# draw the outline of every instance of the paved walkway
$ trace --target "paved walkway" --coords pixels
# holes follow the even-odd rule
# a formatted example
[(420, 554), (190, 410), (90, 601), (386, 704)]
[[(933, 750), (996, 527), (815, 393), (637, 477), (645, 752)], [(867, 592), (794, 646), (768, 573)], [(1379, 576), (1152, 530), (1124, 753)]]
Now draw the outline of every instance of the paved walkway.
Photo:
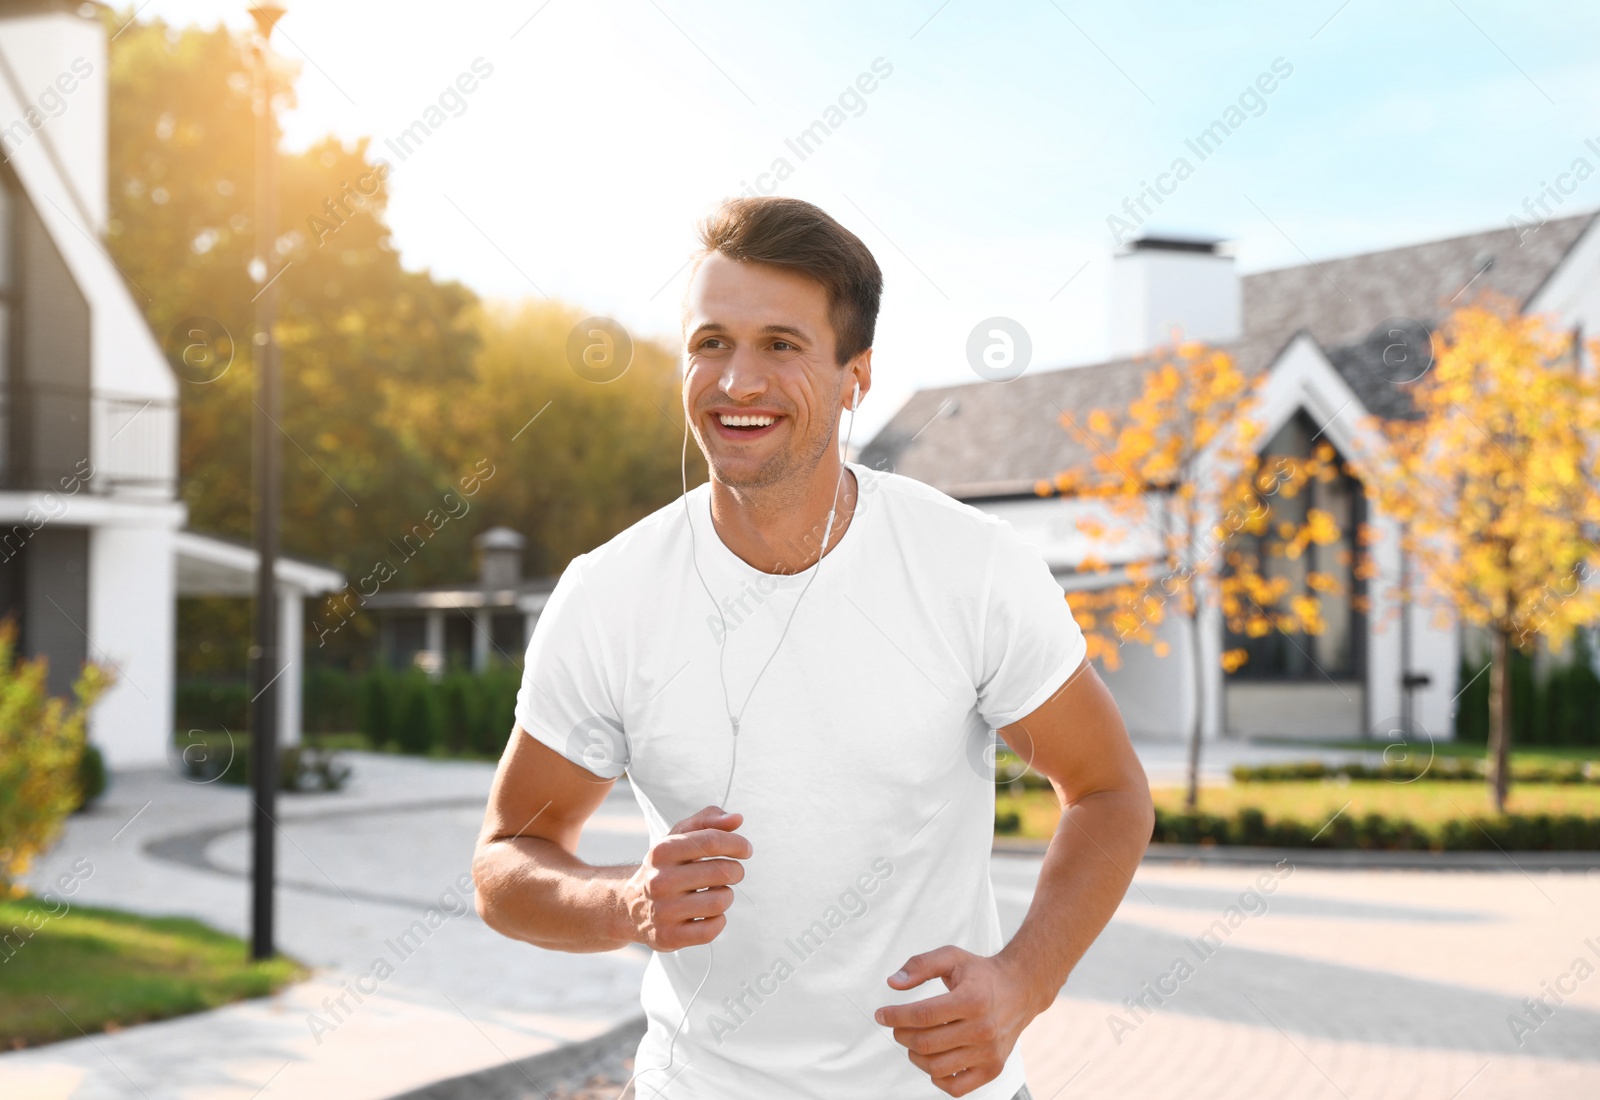
[[(1600, 872), (1444, 872), (1335, 870), (1288, 865), (1270, 894), (1248, 895), (1260, 868), (1145, 864), (1114, 922), (1074, 973), (1061, 999), (1026, 1032), (1021, 1045), (1037, 1100), (1074, 1096), (1512, 1097), (1531, 1094), (1600, 1095)], [(281, 798), (279, 945), (317, 968), (314, 978), (279, 995), (192, 1016), (0, 1055), (0, 1097), (383, 1100), (440, 1080), (494, 1068), (602, 1034), (636, 1017), (645, 949), (570, 956), (507, 940), (482, 925), (461, 888), (494, 767), (351, 753), (356, 776), (344, 792)], [(27, 880), (40, 891), (79, 857), (93, 865), (74, 901), (198, 917), (241, 936), (248, 932), (246, 792), (154, 770), (119, 773), (96, 812), (72, 818), (65, 837)], [(642, 855), (647, 835), (631, 794), (620, 785), (586, 832), (580, 856), (619, 863)], [(993, 873), (1008, 934), (1022, 921), (1038, 871), (1037, 856), (997, 855)], [(1155, 779), (1180, 748), (1140, 746)], [(1543, 995), (1552, 1009), (1541, 1019), (1522, 1002)], [(1312, 755), (1294, 749), (1266, 752), (1277, 759)], [(1520, 1045), (1508, 1019), (1525, 1020)], [(1231, 759), (1210, 752), (1222, 776)]]
[[(643, 947), (594, 955), (569, 955), (507, 940), (482, 924), (471, 905), (470, 860), (494, 768), (487, 763), (429, 762), (377, 754), (349, 754), (355, 774), (344, 792), (280, 797), (278, 935), (279, 949), (315, 967), (314, 978), (274, 996), (191, 1016), (0, 1056), (0, 1096), (71, 1097), (75, 1100), (187, 1098), (379, 1098), (598, 1034), (638, 1013), (638, 991), (648, 953)], [(72, 818), (65, 836), (26, 880), (40, 893), (76, 858), (87, 857), (93, 868), (73, 901), (192, 916), (246, 938), (249, 926), (247, 792), (240, 788), (192, 783), (163, 768), (119, 773), (93, 814)], [(648, 836), (630, 791), (620, 785), (585, 835), (581, 855), (597, 862), (622, 862), (642, 854)], [(349, 1012), (324, 1002), (344, 995)]]

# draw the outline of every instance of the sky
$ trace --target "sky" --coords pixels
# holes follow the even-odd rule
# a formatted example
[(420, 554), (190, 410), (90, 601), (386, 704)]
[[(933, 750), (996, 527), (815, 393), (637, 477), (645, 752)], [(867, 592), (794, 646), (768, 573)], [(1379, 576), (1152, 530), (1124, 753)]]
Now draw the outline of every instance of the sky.
[[(807, 0), (806, 4), (683, 0), (471, 0), (448, 5), (401, 0), (291, 0), (273, 43), (301, 66), (297, 105), (283, 117), (285, 144), (300, 149), (331, 132), (349, 143), (365, 135), (392, 164), (390, 223), (405, 266), (464, 282), (488, 299), (555, 298), (673, 345), (695, 223), (727, 195), (792, 194), (820, 205), (864, 240), (885, 272), (885, 292), (874, 345), (874, 384), (853, 434), (856, 447), (872, 437), (916, 388), (973, 381), (966, 341), (978, 323), (999, 315), (1021, 323), (1032, 341), (1031, 371), (1104, 359), (1110, 258), (1133, 231), (1225, 238), (1241, 274), (1502, 226), (1580, 157), (1600, 167), (1600, 6), (1479, 0), (1162, 3), (1065, 0)], [(246, 3), (149, 0), (138, 12), (179, 24), (247, 26)], [(445, 122), (402, 158), (388, 146), (444, 94)], [(1557, 214), (1600, 208), (1600, 172), (1562, 196)], [(1233, 106), (1239, 124), (1202, 159), (1189, 143)], [(475, 64), (484, 75), (468, 95), (448, 91)], [(818, 119), (838, 123), (807, 147), (799, 139)]]

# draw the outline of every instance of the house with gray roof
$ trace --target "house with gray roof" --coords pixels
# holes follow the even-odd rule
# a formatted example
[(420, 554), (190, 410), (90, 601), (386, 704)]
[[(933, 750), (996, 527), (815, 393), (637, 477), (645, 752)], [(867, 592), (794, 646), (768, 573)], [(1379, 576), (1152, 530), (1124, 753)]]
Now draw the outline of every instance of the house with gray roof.
[(419, 667), (435, 680), (450, 668), (482, 672), (493, 664), (520, 664), (534, 625), (555, 587), (558, 576), (523, 577), (521, 565), (527, 538), (509, 527), (492, 526), (472, 539), (477, 556), (477, 579), (472, 582), (380, 591), (362, 599), (361, 606), (377, 617), (376, 663), (394, 671)]
[[(1087, 466), (1090, 458), (1061, 421), (1096, 408), (1123, 409), (1139, 394), (1154, 352), (1174, 331), (1228, 351), (1248, 377), (1263, 375), (1261, 454), (1309, 454), (1314, 442), (1326, 439), (1347, 462), (1382, 445), (1367, 417), (1398, 418), (1411, 413), (1406, 385), (1421, 373), (1407, 357), (1428, 356), (1426, 334), (1454, 308), (1488, 291), (1555, 318), (1566, 328), (1591, 334), (1600, 320), (1600, 232), (1591, 213), (1240, 276), (1221, 241), (1146, 237), (1113, 259), (1108, 327), (1112, 360), (1090, 365), (1028, 371), (1004, 381), (986, 379), (917, 391), (858, 455), (862, 463), (914, 478), (1004, 519), (1040, 548), (1066, 594), (1117, 582), (1130, 564), (1163, 560), (1159, 542), (1133, 535), (1088, 537), (1077, 522), (1104, 504), (1051, 492), (1048, 484), (1060, 471)], [(1386, 737), (1399, 726), (1441, 740), (1453, 736), (1453, 707), (1464, 640), (1460, 624), (1423, 603), (1427, 578), (1400, 557), (1398, 525), (1368, 500), (1353, 477), (1314, 487), (1311, 503), (1334, 512), (1345, 534), (1340, 544), (1312, 548), (1314, 568), (1342, 577), (1346, 592), (1323, 600), (1324, 633), (1249, 639), (1230, 635), (1217, 611), (1202, 614), (1198, 626), (1203, 691), (1194, 692), (1195, 660), (1182, 617), (1168, 615), (1158, 630), (1167, 654), (1131, 642), (1119, 648), (1120, 668), (1101, 670), (1135, 736), (1185, 737), (1199, 696), (1202, 736)], [(1365, 521), (1378, 535), (1370, 550), (1378, 574), (1370, 581), (1355, 575), (1353, 533)], [(1222, 671), (1220, 654), (1245, 647), (1250, 659), (1232, 674)], [(1110, 572), (1078, 568), (1090, 556), (1112, 565)], [(1417, 594), (1403, 609), (1401, 590)]]

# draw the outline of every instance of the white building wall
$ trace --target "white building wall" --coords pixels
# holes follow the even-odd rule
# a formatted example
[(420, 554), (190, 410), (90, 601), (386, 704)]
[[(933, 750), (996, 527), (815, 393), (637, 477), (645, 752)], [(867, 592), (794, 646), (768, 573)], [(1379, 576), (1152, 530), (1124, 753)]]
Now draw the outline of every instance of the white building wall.
[(1154, 629), (1155, 638), (1171, 647), (1165, 656), (1158, 656), (1149, 644), (1129, 643), (1119, 647), (1119, 667), (1113, 671), (1098, 664), (1097, 669), (1116, 701), (1130, 735), (1142, 740), (1187, 741), (1194, 711), (1194, 669), (1186, 620), (1170, 615)]
[(151, 523), (143, 525), (96, 526), (90, 530), (88, 660), (111, 666), (118, 679), (90, 713), (89, 734), (111, 768), (165, 763), (174, 728), (174, 683), (176, 656), (174, 527)]
[(1441, 623), (1439, 613), (1415, 606), (1412, 610), (1412, 667), (1414, 671), (1426, 673), (1431, 676), (1431, 684), (1413, 694), (1414, 718), (1431, 737), (1440, 741), (1455, 740), (1455, 716), (1458, 703), (1456, 697), (1461, 688), (1457, 681), (1461, 651), (1460, 634), (1455, 616), (1447, 614)]
[(1600, 225), (1592, 224), (1572, 247), (1566, 259), (1528, 303), (1527, 312), (1548, 312), (1554, 314), (1565, 327), (1580, 326), (1585, 340), (1593, 339), (1600, 331)]
[[(1380, 739), (1401, 728), (1403, 711), (1401, 678), (1406, 666), (1402, 651), (1399, 525), (1370, 500), (1368, 522), (1376, 529), (1379, 538), (1368, 548), (1379, 574), (1367, 582), (1371, 605), (1368, 617), (1368, 650), (1367, 671), (1370, 702), (1367, 719), (1367, 733)], [(1408, 614), (1411, 629), (1409, 670), (1432, 678), (1429, 685), (1412, 692), (1412, 734), (1441, 741), (1454, 739), (1454, 704), (1460, 647), (1454, 612), (1438, 606), (1438, 597), (1420, 563), (1413, 558), (1410, 581), (1412, 601)]]
[(32, 12), (6, 15), (0, 22), (0, 48), (16, 74), (27, 102), (0, 116), (0, 129), (7, 152), (48, 139), (59, 156), (78, 200), (87, 209), (91, 223), (87, 228), (96, 237), (104, 231), (108, 214), (107, 151), (108, 84), (106, 34), (96, 12), (87, 17), (70, 12)]
[[(1142, 524), (1134, 529), (1105, 502), (1063, 497), (981, 502), (977, 507), (1010, 523), (1023, 539), (1036, 547), (1058, 576), (1071, 570), (1091, 551), (1112, 565), (1151, 560), (1162, 552), (1157, 524)], [(1148, 644), (1129, 642), (1119, 648), (1120, 667), (1111, 671), (1101, 662), (1096, 666), (1116, 701), (1130, 734), (1141, 739), (1171, 740), (1186, 739), (1192, 724), (1194, 670), (1187, 628), (1174, 600), (1165, 619), (1155, 629), (1156, 638), (1171, 647), (1166, 656), (1159, 658)], [(1079, 518), (1128, 529), (1122, 538), (1094, 539), (1077, 529)], [(1070, 606), (1075, 581), (1068, 576), (1064, 584)], [(1220, 680), (1208, 686), (1214, 697), (1220, 689)], [(1216, 733), (1214, 719), (1209, 734)]]
[[(104, 31), (98, 19), (58, 13), (46, 15), (0, 15), (0, 46), (18, 73), (25, 99), (19, 101), (7, 82), (0, 80), (0, 127), (27, 115), (41, 88), (83, 55), (95, 56), (95, 76), (69, 96), (67, 110), (14, 148), (6, 141), (13, 169), (91, 308), (92, 385), (98, 390), (163, 399), (176, 398), (177, 380), (122, 276), (94, 239), (103, 231), (106, 206), (106, 103)], [(85, 225), (80, 203), (100, 225)], [(58, 164), (68, 171), (63, 179)]]
[[(1011, 524), (1024, 540), (1037, 547), (1053, 570), (1074, 569), (1090, 552), (1114, 566), (1156, 558), (1163, 553), (1157, 516), (1158, 498), (1152, 493), (1148, 519), (1133, 521), (1121, 515), (1107, 501), (1058, 496), (980, 502), (974, 506)], [(1078, 530), (1079, 521), (1101, 524), (1112, 536), (1097, 538)]]
[[(125, 282), (99, 244), (107, 219), (107, 41), (97, 9), (88, 4), (75, 11), (0, 12), (0, 46), (17, 82), (0, 79), (0, 128), (6, 157), (90, 307), (91, 384), (95, 393), (156, 402), (134, 422), (96, 405), (90, 455), (99, 479), (134, 439), (150, 443), (140, 465), (149, 476), (175, 482), (178, 456), (176, 410), (162, 409), (178, 399), (177, 380)], [(90, 713), (89, 733), (112, 767), (164, 762), (173, 731), (176, 581), (173, 539), (187, 512), (163, 487), (121, 490), (113, 498), (83, 491), (68, 496), (65, 511), (40, 505), (36, 494), (0, 494), (0, 511), (8, 515), (36, 507), (56, 521), (90, 529), (88, 659), (110, 666), (118, 678)]]

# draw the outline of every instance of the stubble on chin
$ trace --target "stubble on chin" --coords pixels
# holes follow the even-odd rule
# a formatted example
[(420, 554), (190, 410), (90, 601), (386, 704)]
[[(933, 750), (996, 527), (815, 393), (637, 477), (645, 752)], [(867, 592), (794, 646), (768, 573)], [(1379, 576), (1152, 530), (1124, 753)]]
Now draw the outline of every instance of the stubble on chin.
[(772, 455), (753, 469), (743, 464), (724, 464), (715, 456), (707, 459), (717, 481), (730, 488), (742, 491), (763, 491), (782, 484), (788, 475), (792, 457), (786, 452), (780, 452)]

